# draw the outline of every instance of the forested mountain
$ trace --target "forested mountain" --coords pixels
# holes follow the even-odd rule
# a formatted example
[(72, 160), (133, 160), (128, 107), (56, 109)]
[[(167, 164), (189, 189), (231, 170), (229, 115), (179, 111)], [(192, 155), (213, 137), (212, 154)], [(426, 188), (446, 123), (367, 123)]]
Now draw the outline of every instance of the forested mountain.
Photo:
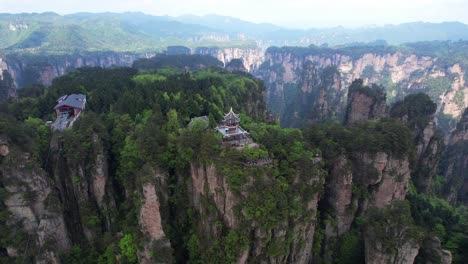
[[(202, 16), (159, 17), (137, 13), (79, 13), (62, 16), (54, 13), (35, 14), (0, 14), (0, 263), (309, 263), (468, 263), (468, 230), (467, 192), (468, 144), (468, 26), (459, 22), (431, 23), (420, 22), (364, 28), (288, 29), (269, 24), (257, 24), (230, 17), (212, 15)], [(60, 132), (47, 121), (65, 118), (73, 113), (54, 109), (58, 99), (70, 94), (81, 94), (78, 98), (86, 98), (74, 122), (67, 122)], [(234, 145), (226, 144), (226, 135), (234, 131)]]
[[(427, 94), (411, 94), (388, 109), (385, 103), (386, 92), (379, 87), (367, 87), (361, 79), (351, 83), (345, 113), (346, 125), (336, 121), (323, 125), (308, 125), (301, 129), (280, 127), (267, 111), (264, 83), (246, 73), (233, 73), (211, 66), (210, 60), (199, 56), (164, 56), (162, 61), (142, 60), (135, 63), (138, 68), (82, 68), (55, 79), (49, 88), (31, 86), (19, 91), (18, 99), (0, 105), (0, 259), (6, 263), (22, 262), (43, 263), (283, 263), (463, 263), (467, 262), (468, 214), (462, 200), (452, 199), (450, 204), (442, 199), (445, 185), (460, 189), (455, 176), (445, 179), (438, 167), (441, 157), (442, 137), (435, 129), (433, 117), (438, 107)], [(62, 132), (52, 131), (44, 123), (55, 118), (54, 105), (61, 95), (79, 93), (87, 96), (86, 110), (74, 125)], [(240, 114), (240, 123), (258, 146), (237, 148), (221, 144), (222, 136), (212, 128), (221, 122), (231, 107)], [(460, 140), (466, 126), (462, 123), (452, 137)], [(452, 151), (452, 155), (460, 158), (461, 151)], [(205, 67), (180, 66), (186, 63)]]
[(342, 27), (318, 29), (289, 29), (267, 24), (258, 24), (234, 18), (212, 15), (200, 17), (194, 16), (187, 16), (175, 17), (146, 15), (142, 13), (79, 13), (62, 16), (54, 13), (34, 13), (32, 14), (0, 14), (0, 48), (1, 52), (24, 52), (61, 54), (80, 51), (100, 51), (151, 52), (160, 51), (171, 45), (183, 45), (191, 47), (207, 46), (230, 47), (259, 47), (263, 49), (273, 45), (281, 46), (286, 45), (303, 46), (328, 44), (337, 45), (383, 41), (393, 44), (422, 41), (438, 41), (468, 39), (468, 26), (459, 22), (427, 23), (417, 22), (398, 25), (388, 25), (380, 27), (372, 27), (349, 29)]
[(282, 124), (286, 126), (301, 126), (305, 123), (312, 123), (323, 122), (330, 119), (343, 120), (347, 103), (348, 88), (354, 79), (360, 78), (367, 84), (377, 84), (382, 86), (386, 92), (387, 103), (391, 104), (402, 99), (408, 94), (422, 92), (427, 93), (438, 106), (437, 110), (438, 126), (447, 131), (454, 128), (458, 119), (468, 105), (468, 86), (465, 82), (467, 77), (468, 61), (468, 42), (464, 41), (456, 42), (426, 42), (410, 43), (396, 46), (382, 45), (362, 45), (327, 48), (314, 46), (306, 47), (270, 47), (265, 54), (265, 59), (256, 74), (265, 80), (267, 88), (267, 99), (270, 110), (279, 114)]

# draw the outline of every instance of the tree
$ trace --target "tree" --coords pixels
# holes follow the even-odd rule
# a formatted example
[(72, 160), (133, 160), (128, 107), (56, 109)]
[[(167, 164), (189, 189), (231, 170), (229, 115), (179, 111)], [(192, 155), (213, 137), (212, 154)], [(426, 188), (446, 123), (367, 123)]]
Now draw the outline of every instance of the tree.
[(128, 262), (129, 263), (137, 263), (137, 249), (132, 235), (131, 234), (127, 234), (120, 240), (119, 245), (119, 247), (122, 255)]

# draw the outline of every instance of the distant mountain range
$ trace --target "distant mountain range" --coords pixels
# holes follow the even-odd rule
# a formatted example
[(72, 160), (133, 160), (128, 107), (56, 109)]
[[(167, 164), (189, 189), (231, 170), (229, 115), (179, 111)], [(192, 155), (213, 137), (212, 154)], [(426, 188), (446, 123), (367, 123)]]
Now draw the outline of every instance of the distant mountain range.
[(327, 44), (331, 46), (375, 42), (379, 43), (398, 44), (408, 42), (443, 40), (468, 40), (468, 25), (457, 22), (431, 23), (416, 22), (378, 27), (371, 27), (352, 29), (340, 27), (321, 29), (310, 29), (304, 30), (284, 28), (270, 24), (259, 24), (245, 21), (235, 18), (215, 15), (199, 16), (188, 15), (179, 17), (157, 16), (148, 15), (141, 13), (79, 13), (61, 16), (55, 13), (16, 14), (0, 14), (0, 49), (2, 53), (17, 52), (48, 53), (67, 53), (79, 51), (107, 51), (152, 52), (161, 50), (170, 45), (184, 45), (190, 47), (208, 46), (231, 47), (256, 47), (266, 48), (270, 46), (297, 46), (322, 45)]

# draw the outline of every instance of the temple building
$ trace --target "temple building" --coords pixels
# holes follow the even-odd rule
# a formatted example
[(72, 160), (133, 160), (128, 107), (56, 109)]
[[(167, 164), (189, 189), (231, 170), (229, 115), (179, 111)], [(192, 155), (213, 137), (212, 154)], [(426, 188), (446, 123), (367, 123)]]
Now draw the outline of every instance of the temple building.
[(239, 115), (234, 113), (231, 107), (229, 114), (228, 112), (224, 117), (223, 123), (217, 126), (217, 131), (222, 134), (223, 144), (237, 147), (241, 147), (255, 145), (252, 140), (249, 133), (246, 131), (239, 125), (240, 119)]
[(61, 97), (57, 100), (57, 104), (54, 108), (57, 117), (52, 125), (52, 129), (62, 131), (66, 128), (71, 127), (76, 120), (77, 120), (81, 113), (85, 109), (86, 101), (86, 96), (82, 94), (72, 94), (70, 95), (65, 95)]

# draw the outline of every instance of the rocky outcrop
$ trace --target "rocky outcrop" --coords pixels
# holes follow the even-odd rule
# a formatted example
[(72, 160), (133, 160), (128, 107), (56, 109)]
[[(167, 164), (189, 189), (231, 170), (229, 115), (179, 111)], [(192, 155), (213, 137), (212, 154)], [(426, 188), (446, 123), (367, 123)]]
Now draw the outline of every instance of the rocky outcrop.
[(441, 155), (442, 145), (442, 137), (437, 132), (435, 122), (429, 121), (422, 131), (418, 129), (413, 130), (415, 138), (416, 154), (416, 162), (412, 177), (416, 187), (420, 192), (428, 193), (431, 191), (432, 181), (437, 173), (437, 171)]
[(433, 237), (425, 240), (420, 251), (420, 255), (417, 257), (421, 257), (424, 261), (424, 263), (429, 264), (434, 264), (438, 263), (443, 264), (451, 264), (452, 262), (452, 256), (450, 251), (442, 249), (441, 242), (437, 237)]
[(24, 152), (17, 148), (10, 146), (9, 154), (5, 156), (1, 162), (0, 170), (1, 180), (0, 185), (5, 188), (8, 194), (7, 198), (4, 202), (7, 209), (11, 214), (7, 223), (16, 233), (18, 237), (24, 232), (24, 241), (15, 239), (20, 244), (12, 244), (8, 251), (11, 257), (18, 255), (31, 257), (37, 263), (59, 263), (58, 256), (63, 253), (69, 250), (71, 246), (71, 240), (69, 236), (64, 217), (62, 213), (62, 207), (58, 195), (54, 190), (53, 182), (47, 177), (47, 173), (37, 165), (37, 161), (28, 153)]
[(139, 221), (143, 232), (149, 236), (153, 240), (158, 240), (164, 238), (164, 232), (162, 228), (162, 224), (160, 212), (160, 205), (159, 200), (156, 194), (155, 187), (152, 183), (146, 183), (143, 187), (144, 202), (140, 211)]
[(392, 252), (392, 254), (387, 253), (387, 251), (383, 246), (381, 241), (376, 241), (369, 238), (374, 236), (374, 233), (367, 233), (365, 243), (366, 247), (365, 251), (366, 261), (367, 264), (394, 263), (403, 264), (413, 264), (419, 250), (419, 245), (413, 241), (409, 241), (399, 246), (396, 250), (396, 252)]
[(244, 68), (250, 72), (254, 72), (260, 65), (263, 62), (264, 54), (263, 50), (256, 48), (228, 48), (206, 47), (199, 47), (194, 50), (194, 54), (207, 55), (213, 56), (222, 62), (225, 66), (234, 59), (243, 59)]
[[(142, 250), (139, 251), (139, 263), (173, 263), (171, 245), (165, 234), (163, 227), (168, 224), (166, 219), (162, 219), (164, 215), (167, 219), (167, 203), (168, 203), (167, 190), (168, 187), (166, 181), (168, 177), (167, 173), (163, 172), (159, 169), (154, 168), (146, 164), (139, 175), (144, 182), (142, 185), (142, 194), (143, 202), (139, 212), (139, 217), (138, 217), (140, 229), (144, 236), (144, 244)], [(157, 252), (155, 256), (154, 252)]]
[(442, 249), (442, 246), (438, 237), (429, 237), (423, 241), (421, 248), (419, 251), (418, 258), (420, 261), (417, 263), (436, 264), (436, 263), (443, 264), (452, 264), (452, 254), (450, 251)]
[[(237, 263), (263, 262), (270, 263), (309, 263), (312, 258), (312, 250), (316, 225), (317, 209), (320, 192), (313, 193), (304, 206), (304, 215), (297, 215), (276, 224), (271, 229), (264, 229), (259, 222), (265, 219), (254, 220), (247, 215), (244, 202), (256, 196), (254, 189), (258, 188), (257, 184), (271, 184), (271, 176), (265, 175), (257, 179), (250, 178), (248, 182), (238, 191), (233, 191), (227, 181), (227, 177), (220, 174), (214, 165), (203, 165), (191, 163), (191, 178), (189, 186), (189, 191), (194, 205), (200, 215), (201, 224), (199, 226), (202, 236), (215, 237), (222, 235), (219, 226), (212, 224), (221, 218), (225, 226), (233, 230), (248, 229), (250, 243), (249, 247), (238, 254)], [(306, 180), (298, 176), (293, 184), (304, 186), (321, 186), (323, 183), (319, 175), (314, 175), (312, 171)], [(262, 188), (256, 192), (263, 192)], [(235, 212), (240, 209), (240, 214)]]
[(226, 64), (225, 69), (231, 72), (247, 72), (247, 70), (244, 65), (244, 62), (242, 58), (238, 59), (233, 59)]
[(125, 66), (130, 67), (135, 60), (142, 58), (148, 58), (155, 55), (152, 54), (118, 53), (114, 52), (89, 52), (91, 53), (60, 55), (52, 55), (48, 56), (34, 55), (22, 55), (12, 54), (0, 59), (0, 71), (8, 71), (17, 87), (21, 88), (27, 85), (37, 83), (49, 86), (55, 78), (63, 75), (67, 72), (82, 67), (101, 67), (105, 68), (113, 66)]
[[(10, 74), (7, 70), (2, 70), (0, 65), (0, 102), (12, 98), (16, 97), (16, 87), (13, 79)], [(0, 64), (1, 64), (1, 57), (0, 59)]]
[(449, 202), (453, 204), (460, 202), (468, 205), (468, 177), (466, 172), (468, 171), (468, 108), (464, 113), (456, 128), (451, 135), (444, 153), (442, 163), (441, 161), (442, 172), (448, 184), (445, 187), (444, 194)]
[(437, 129), (434, 114), (437, 107), (427, 94), (420, 93), (407, 95), (403, 100), (396, 103), (392, 106), (390, 113), (391, 117), (398, 119), (406, 125), (412, 131), (413, 143), (415, 147), (414, 163), (412, 166), (412, 179), (418, 192), (429, 193), (432, 189), (432, 181), (437, 173), (437, 169), (441, 155), (442, 144), (442, 140), (441, 132)]
[(0, 141), (0, 156), (5, 157), (9, 154), (9, 148), (7, 143), (3, 141)]
[[(410, 174), (409, 162), (407, 157), (401, 158), (394, 157), (384, 152), (379, 152), (374, 154), (366, 153), (356, 153), (349, 157), (342, 155), (333, 162), (326, 185), (326, 190), (324, 198), (326, 208), (329, 208), (329, 216), (325, 217), (325, 238), (324, 242), (325, 252), (332, 253), (337, 239), (350, 230), (357, 216), (364, 216), (369, 208), (383, 208), (389, 205), (395, 201), (400, 201), (404, 200), (408, 189)], [(331, 260), (334, 258), (330, 255), (324, 255), (325, 260)]]
[(199, 211), (203, 210), (202, 204), (201, 200), (205, 197), (211, 198), (218, 209), (225, 222), (228, 227), (233, 228), (237, 226), (237, 220), (234, 214), (234, 208), (237, 204), (239, 202), (237, 198), (230, 189), (227, 183), (227, 179), (216, 172), (214, 165), (196, 165), (192, 163), (191, 166), (191, 175), (192, 185), (190, 186), (193, 204)]
[[(390, 49), (369, 47), (358, 51), (351, 49), (333, 49), (313, 47), (309, 48), (287, 47), (280, 48), (272, 47), (266, 51), (264, 63), (254, 73), (266, 82), (267, 90), (267, 98), (270, 111), (281, 114), (283, 124), (290, 125), (289, 121), (283, 119), (295, 117), (300, 120), (314, 120), (315, 111), (307, 111), (313, 105), (328, 105), (329, 116), (343, 117), (346, 104), (347, 87), (351, 85), (352, 81), (358, 78), (362, 79), (364, 84), (375, 83), (383, 85), (387, 92), (387, 100), (391, 102), (417, 90), (430, 93), (439, 106), (438, 112), (454, 117), (460, 117), (463, 110), (468, 104), (468, 89), (464, 79), (466, 69), (457, 64), (446, 67), (434, 57), (422, 56), (394, 51)], [(322, 88), (327, 92), (322, 96), (307, 96), (312, 90)], [(331, 74), (319, 74), (329, 68), (335, 68), (338, 73), (333, 78)], [(299, 110), (294, 105), (303, 105)], [(441, 87), (434, 87), (442, 83)]]
[[(65, 140), (61, 134), (54, 134), (51, 140), (50, 147), (50, 160), (48, 160), (51, 176), (54, 180), (63, 205), (63, 212), (68, 231), (73, 244), (77, 244), (91, 242), (102, 232), (110, 229), (113, 220), (111, 216), (116, 207), (114, 200), (112, 187), (108, 180), (108, 172), (107, 153), (105, 152), (101, 138), (96, 133), (90, 136), (93, 148), (93, 152), (87, 153), (82, 152), (78, 158), (72, 154), (79, 143)], [(99, 219), (104, 219), (101, 224)]]
[(371, 119), (376, 119), (385, 117), (387, 115), (386, 106), (386, 94), (383, 88), (373, 85), (372, 84), (372, 88), (367, 86), (363, 86), (363, 81), (360, 79), (356, 79), (351, 85), (349, 89), (348, 96), (348, 104), (345, 120), (345, 124), (349, 124), (360, 121), (365, 121)]
[(370, 264), (385, 263), (413, 264), (420, 248), (419, 243), (421, 234), (415, 226), (412, 220), (409, 204), (405, 202), (395, 202), (380, 209), (375, 208), (370, 211), (366, 218), (367, 222), (364, 229), (365, 257), (365, 262)]

